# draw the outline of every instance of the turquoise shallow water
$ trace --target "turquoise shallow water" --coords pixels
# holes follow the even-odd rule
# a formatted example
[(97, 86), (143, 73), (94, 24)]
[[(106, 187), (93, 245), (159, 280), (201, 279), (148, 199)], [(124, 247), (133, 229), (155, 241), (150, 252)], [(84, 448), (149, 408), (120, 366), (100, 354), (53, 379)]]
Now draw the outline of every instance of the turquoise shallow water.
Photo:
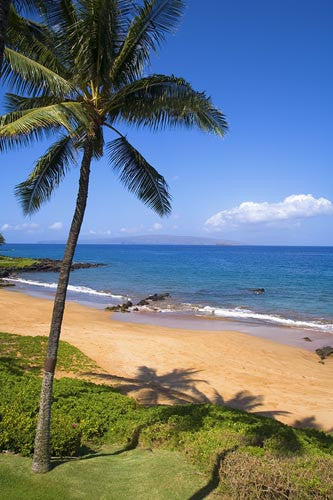
[[(172, 299), (163, 305), (163, 310), (169, 312), (180, 310), (199, 315), (213, 315), (217, 317), (238, 320), (317, 329), (333, 333), (333, 247), (265, 247), (243, 246), (228, 247), (218, 246), (164, 246), (142, 245), (78, 245), (75, 261), (104, 262), (106, 267), (78, 270), (71, 274), (69, 299), (102, 306), (123, 301), (124, 296), (129, 297), (135, 301), (153, 293), (166, 292), (171, 294)], [(64, 245), (46, 245), (8, 244), (0, 252), (14, 256), (62, 258)], [(52, 295), (55, 291), (57, 275), (53, 273), (24, 273), (18, 279), (17, 285), (33, 293)], [(265, 288), (265, 293), (258, 295), (252, 292), (250, 288)]]

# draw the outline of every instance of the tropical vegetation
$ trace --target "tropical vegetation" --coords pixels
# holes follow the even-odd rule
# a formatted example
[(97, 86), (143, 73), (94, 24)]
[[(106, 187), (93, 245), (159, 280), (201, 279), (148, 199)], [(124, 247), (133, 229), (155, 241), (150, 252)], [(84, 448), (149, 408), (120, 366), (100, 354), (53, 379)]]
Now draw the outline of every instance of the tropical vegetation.
[[(2, 78), (4, 82), (15, 87), (17, 93), (6, 94), (7, 113), (0, 118), (0, 146), (2, 150), (29, 145), (34, 141), (46, 137), (56, 139), (43, 156), (38, 159), (28, 179), (17, 186), (16, 192), (21, 202), (25, 214), (32, 214), (50, 197), (69, 169), (81, 155), (80, 177), (75, 210), (66, 246), (55, 299), (42, 387), (33, 466), (34, 472), (44, 472), (50, 469), (50, 423), (52, 388), (70, 270), (85, 211), (88, 191), (91, 163), (106, 154), (111, 166), (119, 176), (120, 181), (141, 200), (163, 217), (171, 211), (169, 188), (164, 178), (129, 141), (117, 126), (124, 124), (159, 129), (182, 126), (193, 127), (223, 136), (227, 127), (224, 115), (215, 107), (204, 92), (197, 92), (182, 78), (171, 75), (145, 75), (152, 53), (157, 51), (166, 34), (175, 30), (184, 9), (184, 0), (69, 0), (55, 1), (45, 0), (41, 13), (41, 22), (31, 28), (19, 30), (8, 39)], [(116, 138), (109, 140), (106, 133), (112, 133)]]
[(2, 255), (0, 255), (0, 270), (4, 270), (8, 269), (10, 270), (14, 268), (23, 269), (27, 267), (29, 267), (39, 262), (38, 260), (29, 258), (13, 257), (6, 256)]
[(0, 245), (1, 245), (5, 244), (5, 240), (4, 236), (0, 233)]
[[(212, 404), (143, 407), (111, 386), (96, 384), (84, 379), (100, 373), (100, 380), (105, 380), (103, 371), (92, 361), (70, 344), (60, 341), (57, 377), (71, 373), (73, 378), (63, 378), (55, 381), (51, 433), (53, 467), (60, 463), (59, 457), (77, 457), (63, 460), (64, 465), (52, 471), (50, 483), (48, 477), (36, 482), (27, 474), (28, 460), (15, 456), (0, 456), (0, 490), (9, 492), (9, 499), (15, 482), (16, 499), (26, 487), (25, 498), (58, 498), (63, 485), (69, 488), (64, 498), (83, 498), (91, 498), (91, 486), (105, 498), (125, 498), (129, 488), (135, 488), (135, 483), (143, 474), (146, 488), (158, 488), (146, 469), (152, 467), (156, 476), (174, 473), (176, 484), (180, 479), (178, 473), (191, 474), (190, 479), (181, 478), (184, 489), (177, 487), (173, 497), (164, 480), (153, 498), (171, 498), (191, 498), (185, 491), (195, 486), (202, 499), (213, 491), (225, 499), (281, 500), (287, 498), (291, 500), (330, 500), (333, 489), (333, 435), (312, 429), (295, 429), (270, 418)], [(38, 416), (38, 390), (41, 385), (42, 362), (47, 348), (47, 337), (22, 336), (0, 333), (0, 449), (30, 457), (33, 452), (35, 427)], [(103, 488), (103, 474), (109, 490)], [(148, 489), (144, 489), (142, 498), (146, 498)], [(168, 451), (167, 455), (160, 454), (162, 450)], [(187, 468), (186, 462), (196, 469)], [(125, 475), (129, 484), (124, 485)], [(7, 472), (12, 481), (9, 485)]]

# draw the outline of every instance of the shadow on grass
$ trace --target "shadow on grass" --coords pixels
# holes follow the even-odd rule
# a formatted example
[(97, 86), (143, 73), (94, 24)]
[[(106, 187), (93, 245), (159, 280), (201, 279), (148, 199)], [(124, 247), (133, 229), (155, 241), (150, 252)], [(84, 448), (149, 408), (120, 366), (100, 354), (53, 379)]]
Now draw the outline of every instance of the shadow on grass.
[(236, 446), (228, 449), (217, 455), (215, 462), (212, 469), (210, 478), (207, 484), (205, 485), (192, 495), (188, 500), (203, 500), (219, 486), (220, 482), (220, 470), (225, 459), (229, 454), (234, 452), (238, 447)]
[(81, 461), (93, 459), (120, 455), (126, 452), (133, 450), (137, 448), (139, 444), (140, 433), (145, 426), (140, 424), (137, 428), (135, 428), (133, 433), (127, 444), (122, 448), (113, 452), (107, 453), (103, 453), (96, 451), (92, 449), (87, 446), (82, 446), (80, 452), (80, 456), (74, 457), (67, 457), (63, 459), (51, 459), (51, 471), (57, 467), (69, 462)]
[(30, 361), (30, 363), (26, 360), (18, 360), (16, 356), (0, 356), (0, 368), (2, 368), (12, 375), (21, 376), (26, 372), (31, 373), (29, 374), (39, 375), (41, 370), (39, 366), (33, 365)]

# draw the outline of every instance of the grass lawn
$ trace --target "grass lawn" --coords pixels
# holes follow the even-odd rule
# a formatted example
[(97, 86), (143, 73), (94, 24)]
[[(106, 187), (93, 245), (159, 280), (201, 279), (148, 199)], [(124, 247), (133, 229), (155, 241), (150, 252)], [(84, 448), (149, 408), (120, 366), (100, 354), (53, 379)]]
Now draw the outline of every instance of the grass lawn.
[(70, 500), (74, 499), (105, 500), (136, 500), (141, 499), (150, 500), (183, 500), (188, 499), (205, 485), (207, 481), (203, 475), (198, 474), (195, 468), (184, 460), (179, 453), (162, 450), (151, 450), (137, 449), (118, 454), (112, 454), (115, 450), (105, 448), (101, 454), (91, 458), (75, 459), (57, 466), (48, 474), (36, 475), (31, 472), (31, 459), (7, 454), (0, 455), (0, 497), (7, 500)]
[(38, 260), (27, 258), (13, 258), (8, 256), (4, 256), (0, 255), (0, 269), (13, 268), (22, 268), (33, 265), (39, 262)]
[[(32, 373), (39, 375), (41, 373), (45, 358), (48, 340), (46, 336), (24, 336), (0, 332), (0, 363), (9, 367), (18, 374), (25, 372)], [(60, 341), (57, 364), (57, 371), (67, 372), (78, 375), (82, 373), (96, 370), (98, 368), (95, 362), (82, 353), (79, 349), (64, 341)]]

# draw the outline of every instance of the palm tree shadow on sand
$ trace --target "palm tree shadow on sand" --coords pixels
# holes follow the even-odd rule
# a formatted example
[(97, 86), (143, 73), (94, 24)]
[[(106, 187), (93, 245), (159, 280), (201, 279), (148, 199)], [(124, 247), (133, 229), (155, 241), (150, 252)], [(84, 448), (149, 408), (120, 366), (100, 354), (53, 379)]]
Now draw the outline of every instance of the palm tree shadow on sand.
[[(95, 380), (107, 382), (122, 393), (128, 395), (136, 395), (142, 404), (149, 406), (160, 404), (161, 399), (172, 405), (210, 403), (230, 407), (274, 418), (280, 415), (286, 415), (290, 412), (281, 410), (261, 411), (257, 409), (263, 405), (264, 399), (263, 395), (255, 395), (246, 390), (242, 390), (235, 394), (232, 398), (226, 399), (204, 379), (199, 376), (200, 371), (193, 369), (175, 369), (169, 372), (158, 375), (156, 369), (141, 365), (134, 377), (121, 377), (105, 373), (89, 372), (83, 374)], [(237, 450), (238, 444), (217, 454), (208, 481), (187, 500), (202, 500), (211, 496), (220, 484), (220, 470), (227, 456)], [(87, 449), (83, 451), (83, 455), (72, 459), (54, 460), (52, 466), (56, 467), (72, 460), (88, 460), (117, 455), (133, 450), (139, 445), (140, 434), (145, 425), (140, 425), (135, 430), (128, 442), (123, 448), (110, 453), (102, 453)], [(300, 421), (295, 421), (294, 425), (302, 427), (312, 427), (318, 439), (318, 433), (315, 429), (316, 423), (314, 417), (309, 417)], [(165, 417), (169, 416), (169, 407), (165, 406), (166, 413)], [(256, 427), (260, 439), (261, 426)], [(243, 419), (242, 415), (238, 415), (238, 420)], [(198, 388), (199, 383), (202, 388)]]
[[(163, 374), (157, 374), (156, 369), (145, 366), (139, 366), (134, 377), (122, 377), (110, 374), (93, 372), (86, 372), (84, 375), (97, 379), (109, 382), (123, 394), (135, 396), (144, 406), (151, 406), (159, 404), (186, 404), (190, 403), (194, 404), (211, 403), (234, 408), (246, 411), (251, 411), (263, 405), (264, 397), (261, 395), (254, 395), (246, 390), (242, 390), (235, 394), (232, 398), (226, 399), (204, 379), (199, 377), (200, 370), (196, 370), (191, 368), (178, 368)], [(272, 417), (289, 414), (282, 410), (273, 410), (272, 411), (254, 412), (263, 415)], [(199, 390), (198, 385), (203, 386), (203, 388)]]

